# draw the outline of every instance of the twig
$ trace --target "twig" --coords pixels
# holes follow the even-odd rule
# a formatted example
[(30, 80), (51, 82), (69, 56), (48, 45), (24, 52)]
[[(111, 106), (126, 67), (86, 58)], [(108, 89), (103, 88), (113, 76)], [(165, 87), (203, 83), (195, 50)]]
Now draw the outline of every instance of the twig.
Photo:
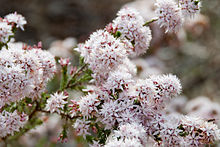
[(143, 26), (148, 26), (149, 24), (154, 22), (158, 20), (158, 18), (154, 18), (151, 20), (146, 22)]
[(29, 120), (33, 118), (33, 117), (36, 113), (39, 106), (38, 102), (36, 100), (35, 103), (36, 104), (34, 109), (29, 116)]
[(74, 78), (82, 73), (87, 66), (87, 64), (85, 64), (79, 68), (71, 77), (68, 81), (65, 87), (65, 89), (70, 88), (71, 87), (71, 83)]

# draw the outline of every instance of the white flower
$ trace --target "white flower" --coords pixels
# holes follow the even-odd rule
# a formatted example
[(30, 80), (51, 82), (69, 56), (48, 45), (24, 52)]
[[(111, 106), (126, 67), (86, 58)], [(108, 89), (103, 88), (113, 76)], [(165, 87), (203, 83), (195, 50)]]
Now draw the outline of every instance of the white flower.
[(179, 5), (180, 3), (181, 10), (184, 16), (189, 17), (187, 16), (191, 17), (198, 13), (199, 13), (201, 5), (201, 1), (199, 0), (179, 0)]
[[(8, 99), (15, 99), (13, 100), (8, 100), (9, 102), (13, 102), (21, 99), (25, 97), (38, 98), (41, 94), (41, 93), (45, 91), (46, 85), (49, 79), (51, 79), (56, 71), (56, 63), (54, 57), (49, 52), (41, 50), (41, 48), (37, 47), (33, 48), (22, 43), (8, 43), (8, 50), (5, 46), (0, 52), (0, 58), (1, 56), (0, 64), (1, 68), (2, 66), (2, 71), (0, 71), (0, 75), (6, 77), (1, 79), (2, 82), (0, 86), (6, 87), (1, 89), (0, 96), (7, 95)], [(13, 93), (13, 95), (19, 95), (14, 97), (10, 98), (11, 94), (9, 93)], [(13, 89), (13, 85), (18, 87)], [(9, 92), (10, 89), (14, 92)], [(18, 76), (22, 76), (19, 78), (18, 80)], [(7, 84), (8, 81), (11, 84)]]
[(153, 100), (157, 92), (156, 89), (156, 87), (151, 80), (147, 79), (144, 80), (140, 79), (141, 80), (137, 80), (137, 82), (129, 88), (129, 96), (134, 97), (132, 98), (137, 98), (143, 105), (148, 104), (148, 105), (153, 103)]
[(129, 73), (133, 76), (136, 76), (137, 72), (137, 68), (135, 64), (128, 58), (125, 58), (122, 64), (120, 64), (118, 68), (123, 70), (124, 71), (128, 72)]
[(172, 0), (157, 0), (156, 7), (157, 7), (155, 11), (157, 15), (158, 19), (157, 21), (160, 26), (160, 27), (164, 27), (166, 30), (166, 32), (177, 32), (179, 30), (183, 23), (183, 17), (180, 8), (178, 8), (178, 5)]
[(166, 117), (163, 115), (161, 113), (150, 110), (151, 109), (147, 110), (146, 108), (143, 108), (144, 112), (143, 112), (145, 117), (142, 118), (142, 120), (143, 126), (144, 126), (147, 133), (148, 134), (152, 136), (160, 134), (160, 132), (163, 128), (163, 125)]
[(59, 62), (62, 67), (63, 67), (67, 66), (71, 64), (70, 61), (70, 59), (68, 58), (62, 58), (57, 62)]
[(23, 16), (19, 14), (18, 15), (16, 11), (15, 13), (12, 13), (5, 16), (5, 20), (9, 23), (15, 23), (16, 24), (16, 28), (20, 28), (19, 27), (23, 30), (25, 29), (23, 27), (26, 23), (27, 25), (27, 22)]
[(106, 125), (105, 128), (107, 129), (111, 129), (115, 124), (119, 116), (119, 114), (122, 110), (123, 111), (124, 108), (121, 108), (119, 104), (118, 105), (118, 101), (114, 101), (110, 100), (111, 101), (106, 102), (102, 105), (102, 109), (99, 110), (99, 114), (103, 117), (99, 119), (102, 123)]
[(184, 139), (184, 140), (188, 146), (199, 146), (207, 144), (213, 143), (220, 138), (219, 135), (220, 130), (218, 128), (216, 124), (213, 124), (213, 122), (208, 122), (201, 119), (201, 118), (189, 116), (183, 116), (180, 122), (181, 123), (183, 128), (184, 128), (185, 132), (188, 132), (188, 134)]
[(101, 100), (108, 100), (110, 97), (110, 93), (107, 91), (101, 86), (100, 87), (93, 85), (87, 85), (86, 89), (83, 89), (84, 92), (88, 92), (90, 94), (95, 94), (99, 96), (97, 97)]
[(71, 118), (72, 117), (76, 116), (76, 115), (78, 111), (79, 106), (77, 102), (74, 100), (70, 100), (72, 104), (70, 104), (67, 106), (71, 108), (70, 113)]
[(84, 116), (89, 117), (93, 115), (92, 113), (96, 112), (98, 111), (96, 107), (100, 104), (100, 100), (98, 99), (98, 95), (94, 93), (93, 94), (89, 94), (81, 98), (80, 101), (77, 102), (77, 103), (79, 106), (79, 110), (82, 114)]
[(181, 92), (182, 88), (181, 83), (180, 85), (180, 80), (174, 75), (169, 74), (167, 75), (162, 75), (154, 76), (150, 76), (150, 80), (152, 80), (153, 84), (156, 86), (157, 90), (157, 94), (154, 99), (155, 99), (155, 103), (159, 105), (157, 106), (165, 107), (163, 106), (164, 102), (168, 102), (171, 98), (176, 97)]
[(103, 147), (125, 147), (124, 144), (123, 140), (111, 139), (111, 141), (110, 139), (108, 143), (105, 143), (107, 144)]
[(132, 76), (132, 75), (125, 70), (121, 67), (122, 68), (115, 69), (117, 70), (110, 73), (108, 78), (106, 82), (107, 83), (104, 83), (103, 87), (108, 90), (112, 90), (111, 91), (114, 95), (115, 91), (120, 90), (122, 91), (128, 89), (128, 85), (133, 83)]
[[(55, 73), (56, 73), (56, 62), (54, 56), (50, 53), (41, 49), (42, 48), (32, 48), (29, 50), (30, 54), (34, 54), (37, 58), (38, 61), (41, 65), (40, 69), (41, 68), (43, 72), (42, 74), (42, 78), (40, 78), (40, 80), (35, 81), (34, 85), (35, 87), (34, 89), (29, 96), (29, 97), (33, 98), (37, 98), (40, 97), (41, 93), (45, 92), (46, 86), (48, 81), (52, 79), (53, 78)], [(40, 76), (36, 77), (39, 78)]]
[(220, 104), (216, 102), (212, 101), (211, 100), (210, 98), (202, 96), (198, 96), (200, 97), (193, 98), (192, 100), (188, 101), (185, 107), (186, 108), (184, 108), (188, 115), (193, 116), (198, 116), (202, 118), (207, 120), (210, 119), (217, 119), (213, 122), (218, 122), (218, 120), (220, 117)]
[[(16, 45), (17, 48), (12, 48), (10, 43), (7, 49), (3, 48), (0, 52), (0, 69), (1, 67), (0, 74), (0, 98), (1, 100), (0, 107), (4, 106), (7, 102), (8, 105), (10, 102), (14, 102), (22, 99), (30, 94), (34, 87), (33, 80), (32, 78), (38, 77), (38, 72), (40, 72), (40, 68), (38, 71), (38, 66), (37, 61), (31, 60), (32, 55), (31, 57), (30, 55), (26, 56), (27, 55), (24, 50), (20, 49), (19, 46)], [(31, 71), (33, 70), (31, 69), (35, 70), (37, 71)]]
[(0, 43), (3, 42), (3, 43), (7, 43), (9, 41), (9, 37), (13, 35), (12, 28), (13, 27), (6, 22), (2, 22), (0, 19)]
[(160, 136), (162, 140), (162, 144), (165, 146), (173, 146), (173, 147), (177, 146), (181, 146), (184, 142), (183, 137), (178, 134), (183, 131), (177, 128), (180, 126), (179, 119), (179, 117), (174, 116), (170, 115), (172, 116), (167, 116), (166, 118), (166, 122), (164, 123), (162, 123), (162, 130), (160, 130)]
[(143, 143), (146, 143), (147, 137), (146, 130), (145, 132), (144, 127), (139, 124), (135, 123), (129, 123), (119, 126), (119, 130), (115, 130), (113, 134), (113, 135), (115, 138), (126, 139), (126, 138), (129, 139), (136, 139)]
[(43, 69), (42, 65), (39, 60), (36, 54), (35, 54), (29, 50), (25, 50), (24, 48), (25, 44), (23, 43), (19, 43), (19, 42), (17, 43), (9, 43), (8, 46), (9, 49), (6, 52), (10, 54), (12, 55), (10, 56), (14, 57), (14, 63), (20, 65), (23, 70), (25, 70), (25, 74), (30, 81), (35, 85), (41, 81), (43, 81)]
[(18, 114), (17, 111), (15, 111), (12, 113), (6, 112), (8, 111), (3, 111), (0, 115), (0, 137), (4, 137), (8, 135), (14, 135), (14, 133), (19, 131), (21, 127), (22, 129), (28, 119), (27, 115), (25, 114)]
[(57, 57), (66, 58), (71, 58), (73, 57), (72, 52), (73, 46), (74, 48), (77, 44), (77, 40), (75, 38), (69, 37), (63, 40), (57, 40), (53, 41), (50, 45), (50, 48), (48, 50), (50, 53)]
[(88, 121), (80, 119), (76, 119), (76, 121), (73, 126), (76, 130), (77, 135), (83, 135), (84, 139), (86, 136), (86, 135), (90, 135), (89, 130), (90, 125), (90, 121)]
[(119, 41), (121, 40), (116, 39), (109, 33), (103, 30), (99, 30), (90, 35), (90, 39), (86, 41), (83, 45), (81, 44), (77, 50), (78, 51), (80, 52), (82, 57), (84, 57), (84, 61), (89, 64), (89, 68), (96, 74), (100, 75), (101, 76), (105, 76), (110, 71), (116, 67), (123, 62), (123, 59), (127, 56), (126, 51), (124, 47), (124, 44)]
[(56, 63), (55, 58), (50, 52), (43, 50), (40, 48), (34, 48), (29, 51), (33, 54), (37, 54), (35, 55), (37, 56), (39, 61), (42, 65), (43, 71), (43, 80), (46, 82), (52, 78), (56, 72)]
[(27, 95), (29, 94), (32, 89), (32, 85), (31, 84), (25, 75), (25, 74), (21, 68), (22, 67), (16, 66), (12, 64), (10, 67), (4, 67), (0, 66), (1, 69), (0, 74), (0, 95), (1, 103), (0, 105), (1, 107), (5, 105), (5, 103), (9, 104), (10, 102), (14, 102), (22, 99)]
[[(105, 129), (111, 129), (115, 124), (116, 123), (120, 124), (133, 122), (137, 120), (135, 116), (135, 113), (137, 113), (136, 108), (133, 104), (133, 101), (129, 100), (122, 101), (118, 100), (115, 101), (111, 100), (107, 100), (102, 106), (102, 107), (99, 111), (100, 118), (98, 118), (104, 125), (105, 123)], [(130, 116), (129, 118), (127, 117)]]
[(47, 101), (47, 103), (45, 109), (46, 111), (50, 111), (50, 113), (58, 112), (57, 113), (59, 114), (63, 111), (65, 103), (66, 105), (67, 103), (66, 98), (67, 100), (68, 96), (65, 96), (62, 91), (62, 93), (56, 93), (58, 92), (54, 93), (56, 94), (50, 95), (50, 97)]
[(117, 33), (117, 31), (121, 33), (120, 39), (125, 40), (127, 40), (133, 44), (134, 48), (128, 51), (130, 55), (139, 55), (145, 53), (148, 48), (150, 44), (151, 38), (152, 40), (151, 32), (149, 28), (150, 27), (143, 26), (144, 22), (144, 20), (142, 16), (134, 9), (130, 8), (123, 8), (118, 12), (117, 17), (113, 22), (112, 25), (113, 33)]

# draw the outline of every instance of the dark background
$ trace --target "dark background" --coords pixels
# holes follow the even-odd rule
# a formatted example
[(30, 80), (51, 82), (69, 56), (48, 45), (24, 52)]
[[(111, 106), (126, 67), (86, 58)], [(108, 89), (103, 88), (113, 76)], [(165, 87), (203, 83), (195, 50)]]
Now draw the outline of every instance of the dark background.
[(47, 48), (51, 41), (58, 39), (63, 39), (70, 36), (75, 37), (80, 41), (84, 41), (88, 36), (89, 34), (97, 29), (102, 28), (114, 18), (116, 13), (121, 7), (125, 3), (130, 0), (0, 0), (1, 9), (0, 10), (0, 16), (3, 16), (9, 13), (16, 11), (21, 14), (27, 19), (28, 23), (25, 27), (25, 32), (18, 32), (16, 38), (31, 44), (36, 43), (41, 40), (45, 46)]

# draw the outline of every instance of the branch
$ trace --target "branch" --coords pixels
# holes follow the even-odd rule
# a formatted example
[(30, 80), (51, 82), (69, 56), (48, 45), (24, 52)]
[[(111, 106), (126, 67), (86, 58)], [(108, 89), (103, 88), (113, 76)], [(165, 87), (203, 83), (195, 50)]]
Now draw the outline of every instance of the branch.
[(71, 84), (72, 80), (82, 73), (86, 68), (87, 66), (87, 64), (85, 64), (79, 68), (71, 77), (68, 81), (65, 87), (65, 89), (67, 89), (71, 87)]
[(35, 105), (34, 109), (29, 115), (28, 121), (22, 129), (20, 129), (20, 131), (13, 136), (7, 136), (4, 138), (3, 139), (7, 145), (7, 142), (13, 140), (17, 139), (30, 130), (34, 128), (38, 125), (42, 124), (42, 121), (38, 121), (40, 120), (38, 119), (35, 117), (34, 117), (38, 111), (37, 110), (39, 107), (39, 105), (37, 101), (34, 101)]
[(146, 22), (143, 26), (148, 26), (149, 24), (154, 22), (158, 20), (158, 18), (154, 18), (151, 20)]

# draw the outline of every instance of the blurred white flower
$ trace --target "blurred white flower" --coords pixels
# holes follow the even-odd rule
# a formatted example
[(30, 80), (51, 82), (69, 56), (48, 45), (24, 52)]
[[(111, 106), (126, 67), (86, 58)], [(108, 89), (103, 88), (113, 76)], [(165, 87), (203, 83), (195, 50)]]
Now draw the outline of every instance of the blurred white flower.
[(182, 12), (184, 16), (189, 17), (191, 17), (200, 12), (201, 2), (200, 0), (179, 0), (179, 4)]
[(181, 27), (183, 23), (183, 17), (180, 9), (176, 3), (172, 0), (157, 0), (157, 3), (154, 5), (157, 7), (155, 11), (155, 12), (157, 15), (158, 19), (157, 21), (160, 26), (161, 27), (165, 28), (166, 32), (178, 32)]
[(2, 111), (4, 112), (1, 112), (0, 117), (0, 137), (2, 137), (2, 138), (8, 135), (14, 135), (14, 133), (19, 131), (21, 127), (22, 128), (23, 128), (25, 124), (28, 119), (28, 116), (27, 115), (23, 113), (24, 114), (20, 114), (16, 111), (15, 111), (12, 113), (6, 111)]
[(211, 101), (208, 97), (202, 96), (198, 96), (200, 97), (193, 98), (192, 100), (188, 101), (185, 107), (185, 109), (186, 113), (190, 116), (196, 116), (202, 118), (206, 120), (212, 119), (216, 120), (213, 122), (219, 122), (220, 116), (220, 104), (216, 102)]
[(90, 125), (90, 121), (87, 121), (83, 119), (84, 120), (80, 119), (76, 119), (76, 121), (73, 126), (76, 130), (77, 135), (83, 135), (84, 139), (86, 136), (86, 135), (90, 135), (89, 129)]
[(49, 49), (48, 50), (49, 52), (55, 56), (59, 57), (64, 58), (72, 57), (73, 56), (72, 54), (72, 50), (77, 44), (77, 40), (75, 38), (69, 37), (63, 40), (56, 40), (52, 42)]

